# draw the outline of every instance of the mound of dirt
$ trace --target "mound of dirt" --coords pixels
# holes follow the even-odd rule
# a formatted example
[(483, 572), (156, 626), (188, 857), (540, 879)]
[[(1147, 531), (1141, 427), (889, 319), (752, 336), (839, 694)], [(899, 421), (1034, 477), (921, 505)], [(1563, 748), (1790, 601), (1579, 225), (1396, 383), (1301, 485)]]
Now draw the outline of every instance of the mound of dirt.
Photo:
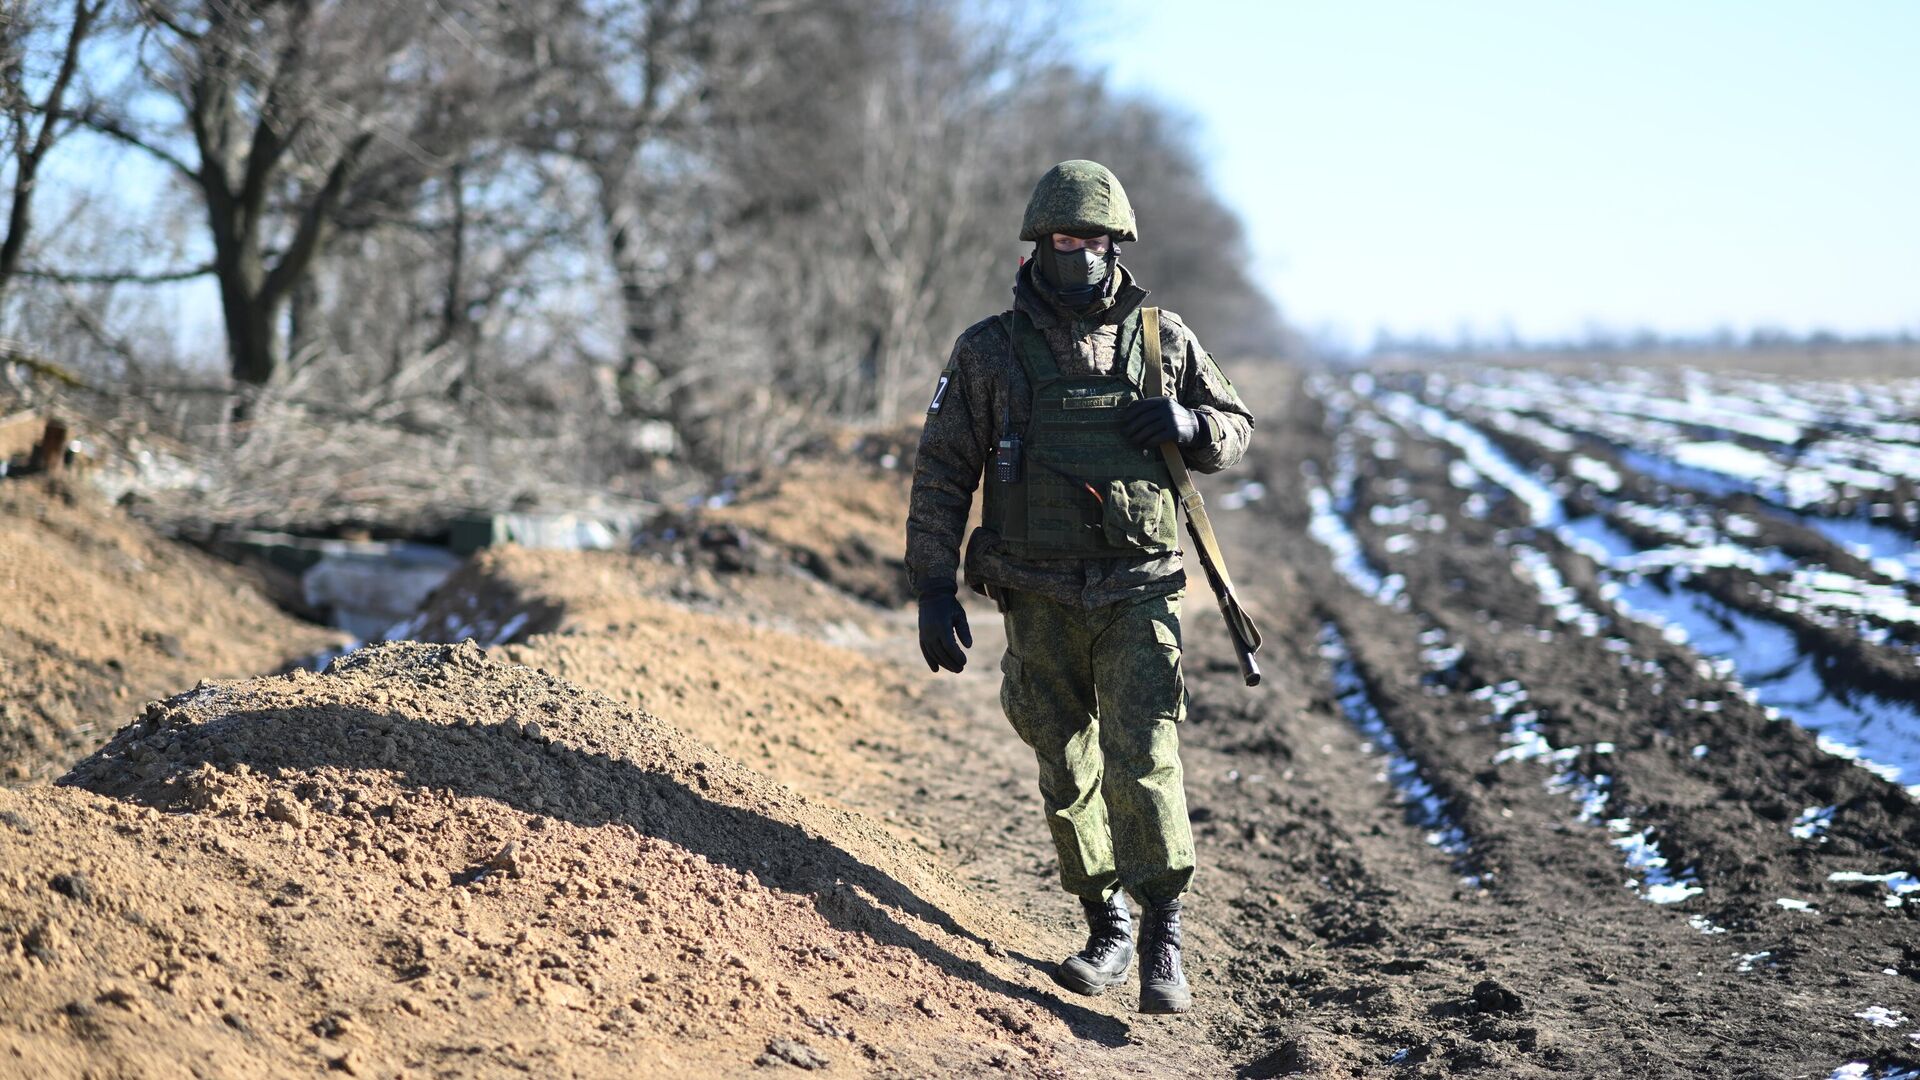
[(974, 902), (948, 872), (872, 823), (771, 782), (640, 711), (470, 645), (375, 645), (335, 661), (328, 671), (209, 685), (157, 704), (54, 787), (0, 796), (0, 1000), (0, 1049), (24, 1072), (281, 1074), (330, 1066), (360, 1075), (567, 1071), (571, 1075), (741, 1075), (756, 1066), (819, 1068), (833, 1075), (1054, 1074), (1080, 1009), (1054, 1001), (1021, 951), (1033, 948), (1021, 925)]
[(98, 745), (146, 700), (189, 686), (206, 677), (235, 677), (267, 671), (340, 642), (340, 634), (290, 618), (273, 607), (232, 568), (154, 533), (77, 485), (25, 479), (0, 483), (0, 782), (16, 784), (53, 778)]
[(749, 478), (724, 506), (704, 507), (658, 522), (650, 531), (646, 548), (656, 554), (727, 573), (760, 572), (790, 562), (819, 580), (871, 603), (892, 607), (910, 600), (902, 549), (917, 425), (882, 432), (840, 432), (806, 448), (779, 468), (764, 470)]
[(419, 614), (389, 637), (451, 643), (471, 638), (484, 646), (522, 640), (535, 634), (595, 632), (651, 619), (664, 601), (689, 609), (723, 615), (740, 622), (804, 634), (831, 642), (863, 642), (881, 631), (886, 614), (782, 562), (770, 561), (756, 573), (730, 572), (656, 550), (636, 553), (532, 550), (509, 546), (480, 551), (433, 593)]
[(429, 641), (526, 642), (507, 646), (504, 656), (669, 718), (675, 726), (773, 778), (818, 796), (840, 799), (849, 787), (880, 778), (870, 748), (897, 743), (919, 708), (903, 669), (845, 646), (867, 646), (887, 633), (889, 616), (803, 574), (717, 574), (705, 566), (679, 566), (652, 555), (527, 550), (505, 546), (480, 553), (452, 577), (406, 630), (410, 638)]
[(668, 604), (635, 602), (631, 609), (642, 618), (592, 635), (544, 635), (503, 650), (504, 656), (673, 719), (676, 726), (778, 781), (828, 796), (855, 782), (873, 779), (873, 759), (852, 752), (855, 747), (894, 735), (910, 702), (901, 670), (851, 651), (781, 631), (740, 626), (722, 616), (690, 611)]
[(876, 603), (894, 606), (908, 599), (901, 528), (906, 516), (910, 477), (900, 471), (828, 460), (808, 460), (768, 477), (743, 491), (738, 501), (707, 513), (709, 521), (746, 528), (770, 540), (806, 569), (843, 590)]

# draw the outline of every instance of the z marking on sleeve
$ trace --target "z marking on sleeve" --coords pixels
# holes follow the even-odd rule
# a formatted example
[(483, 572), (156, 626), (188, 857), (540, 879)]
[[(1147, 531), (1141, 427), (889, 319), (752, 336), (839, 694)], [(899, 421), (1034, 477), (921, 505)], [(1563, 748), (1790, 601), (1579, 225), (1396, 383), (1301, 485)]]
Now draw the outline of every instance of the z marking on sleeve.
[(939, 412), (946, 392), (950, 382), (951, 376), (944, 374), (940, 377), (937, 387), (927, 411), (931, 414)]

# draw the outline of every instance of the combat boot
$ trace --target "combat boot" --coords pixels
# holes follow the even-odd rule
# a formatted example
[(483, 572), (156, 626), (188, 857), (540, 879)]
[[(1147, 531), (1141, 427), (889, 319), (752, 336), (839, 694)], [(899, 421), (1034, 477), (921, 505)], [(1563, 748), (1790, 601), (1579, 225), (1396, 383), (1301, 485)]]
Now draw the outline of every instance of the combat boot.
[(1132, 918), (1123, 892), (1117, 890), (1108, 901), (1081, 901), (1090, 929), (1090, 935), (1084, 948), (1059, 964), (1052, 975), (1058, 984), (1076, 993), (1092, 996), (1124, 978), (1134, 955)]
[(1139, 1012), (1149, 1014), (1181, 1013), (1191, 1009), (1191, 993), (1182, 969), (1181, 954), (1180, 901), (1175, 899), (1160, 905), (1149, 905), (1143, 911), (1140, 946), (1141, 958), (1141, 987)]

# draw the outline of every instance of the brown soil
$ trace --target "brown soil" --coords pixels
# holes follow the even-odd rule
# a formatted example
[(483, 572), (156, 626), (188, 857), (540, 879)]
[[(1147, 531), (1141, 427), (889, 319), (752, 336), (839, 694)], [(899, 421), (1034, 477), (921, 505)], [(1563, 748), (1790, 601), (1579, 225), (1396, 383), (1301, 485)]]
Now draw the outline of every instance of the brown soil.
[(112, 1071), (157, 1073), (205, 1060), (222, 1072), (299, 1072), (332, 1064), (360, 1074), (494, 1072), (506, 1067), (625, 1077), (650, 1066), (731, 1076), (765, 1053), (820, 1054), (832, 1074), (918, 1075), (983, 1072), (1041, 1075), (1084, 1019), (1043, 999), (1019, 924), (970, 902), (935, 863), (857, 816), (817, 806), (631, 708), (468, 646), (397, 644), (367, 648), (329, 670), (211, 686), (156, 706), (53, 790), (7, 800), (10, 864), (0, 921), (13, 929), (0, 985), (11, 1008), (7, 1050), (29, 1072), (87, 1064)]
[[(1011, 915), (953, 873), (939, 839), (896, 814), (905, 793), (885, 756), (924, 728), (906, 669), (820, 640), (891, 641), (901, 621), (774, 561), (734, 572), (660, 556), (504, 550), (478, 556), (434, 600), (418, 631), (527, 638), (488, 657), (472, 646), (396, 644), (354, 653), (329, 671), (211, 686), (160, 705), (56, 788), (0, 808), (23, 837), (0, 866), (0, 926), (8, 927), (0, 1047), (27, 1066), (163, 1074), (194, 1060), (225, 1076), (335, 1066), (366, 1074), (500, 1072), (563, 1067), (576, 1075), (631, 1075), (633, 1070), (718, 1076), (824, 1058), (831, 1075), (1083, 1075), (1090, 1064), (1136, 1077), (1162, 1073), (1122, 1020), (1124, 1002), (1062, 1001), (1044, 971), (1072, 943)], [(677, 728), (584, 686), (677, 719)]]
[(786, 469), (762, 477), (747, 486), (733, 504), (704, 513), (707, 522), (749, 530), (769, 540), (802, 567), (847, 592), (878, 603), (898, 603), (908, 598), (901, 523), (905, 520), (911, 468), (895, 456), (892, 469), (842, 453), (830, 457), (801, 459)]
[(635, 599), (626, 606), (623, 621), (591, 635), (544, 635), (506, 649), (502, 655), (674, 720), (675, 726), (772, 778), (829, 798), (857, 779), (871, 779), (875, 764), (857, 751), (864, 744), (897, 736), (909, 690), (908, 673), (860, 654), (791, 633), (740, 624), (727, 616), (691, 611), (665, 602)]
[(141, 702), (208, 678), (225, 678), (268, 671), (339, 642), (341, 635), (282, 615), (235, 570), (161, 536), (99, 501), (85, 487), (35, 478), (0, 482), (0, 783), (15, 784), (48, 781), (92, 750), (139, 709)]

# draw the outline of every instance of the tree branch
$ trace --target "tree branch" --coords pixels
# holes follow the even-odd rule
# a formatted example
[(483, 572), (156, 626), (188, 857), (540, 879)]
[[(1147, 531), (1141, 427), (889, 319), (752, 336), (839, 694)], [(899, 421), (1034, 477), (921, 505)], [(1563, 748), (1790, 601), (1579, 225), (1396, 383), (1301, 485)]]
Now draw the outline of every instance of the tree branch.
[(257, 215), (265, 198), (269, 180), (297, 131), (297, 123), (284, 130), (280, 128), (287, 82), (291, 72), (298, 70), (307, 33), (307, 18), (310, 8), (297, 6), (283, 46), (278, 53), (255, 124), (238, 201), (246, 214)]
[(69, 387), (82, 390), (98, 392), (97, 388), (68, 369), (29, 351), (26, 345), (7, 339), (0, 339), (0, 363), (18, 364), (40, 375), (50, 378)]
[(215, 272), (212, 263), (191, 268), (153, 273), (134, 271), (99, 271), (73, 272), (33, 268), (24, 268), (18, 272), (23, 277), (66, 285), (122, 284), (145, 285), (161, 285), (194, 279)]
[(185, 179), (198, 183), (199, 172), (176, 155), (154, 144), (132, 130), (119, 120), (91, 109), (80, 112), (63, 112), (59, 114), (62, 119), (69, 120), (97, 133), (107, 136), (146, 153), (177, 171)]
[(198, 43), (204, 35), (199, 32), (190, 30), (166, 13), (152, 0), (138, 0), (137, 5), (143, 15), (159, 26), (171, 31), (184, 40)]
[(56, 140), (57, 117), (68, 89), (78, 69), (81, 51), (95, 18), (104, 9), (104, 0), (89, 6), (89, 0), (74, 0), (73, 22), (68, 34), (57, 73), (40, 110), (42, 116), (40, 129), (29, 145), (26, 141), (27, 124), (16, 115), (17, 138), (22, 142), (17, 147), (13, 194), (4, 240), (0, 240), (0, 290), (14, 274), (31, 224), (31, 206), (39, 167)]
[(92, 305), (82, 301), (74, 295), (70, 289), (63, 287), (60, 291), (61, 301), (85, 332), (101, 347), (119, 356), (126, 367), (127, 374), (137, 377), (145, 370), (145, 366), (131, 342), (110, 330)]
[(260, 294), (261, 302), (270, 305), (286, 294), (304, 272), (320, 248), (325, 232), (337, 208), (350, 176), (375, 136), (370, 131), (355, 136), (331, 168), (323, 185), (301, 216), (296, 232), (286, 251), (268, 274)]

